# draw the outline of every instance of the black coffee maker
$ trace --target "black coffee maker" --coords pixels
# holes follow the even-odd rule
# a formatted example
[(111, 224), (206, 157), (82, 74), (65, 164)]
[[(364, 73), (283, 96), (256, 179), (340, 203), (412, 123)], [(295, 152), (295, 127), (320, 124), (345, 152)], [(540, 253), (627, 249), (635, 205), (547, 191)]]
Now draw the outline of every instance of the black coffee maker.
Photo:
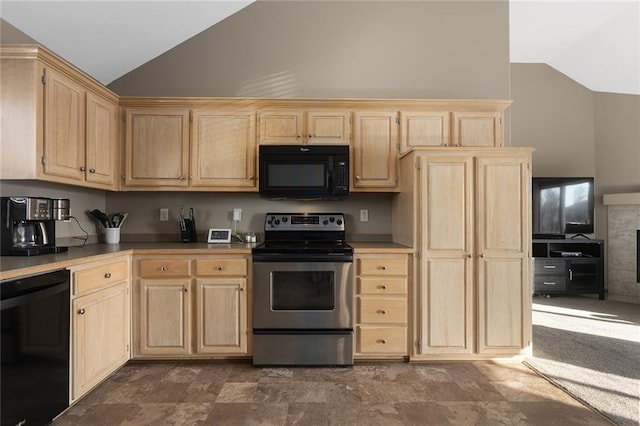
[(55, 223), (53, 207), (54, 203), (53, 199), (41, 197), (14, 197), (0, 197), (1, 209), (1, 224), (0, 233), (1, 245), (0, 256), (29, 256), (62, 252), (67, 251), (67, 247), (55, 247)]

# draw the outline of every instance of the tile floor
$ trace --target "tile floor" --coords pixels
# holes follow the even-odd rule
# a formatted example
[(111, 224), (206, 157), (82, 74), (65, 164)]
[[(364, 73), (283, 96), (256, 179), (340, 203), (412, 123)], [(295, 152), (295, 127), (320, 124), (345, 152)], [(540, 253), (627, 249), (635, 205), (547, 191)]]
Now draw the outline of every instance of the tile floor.
[(482, 362), (434, 364), (382, 363), (360, 363), (351, 368), (255, 368), (249, 363), (236, 362), (224, 363), (187, 362), (145, 363), (129, 363), (57, 419), (53, 426), (74, 425), (370, 425), (563, 425), (611, 425), (608, 421), (595, 412), (579, 403), (520, 363), (495, 364)]

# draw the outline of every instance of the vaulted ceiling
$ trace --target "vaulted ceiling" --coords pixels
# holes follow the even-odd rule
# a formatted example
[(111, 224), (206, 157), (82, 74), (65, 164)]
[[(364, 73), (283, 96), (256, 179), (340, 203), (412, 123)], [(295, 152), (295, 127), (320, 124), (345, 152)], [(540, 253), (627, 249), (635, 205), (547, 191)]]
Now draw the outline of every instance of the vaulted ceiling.
[[(88, 0), (80, 1), (2, 1), (0, 3), (0, 17), (26, 34), (54, 51), (101, 82), (107, 84), (252, 3), (255, 0), (203, 1), (180, 1), (160, 0), (132, 1), (121, 0), (101, 1)], [(595, 91), (636, 94), (640, 95), (640, 0), (536, 0), (510, 0), (510, 54), (512, 63), (546, 63), (590, 89)]]

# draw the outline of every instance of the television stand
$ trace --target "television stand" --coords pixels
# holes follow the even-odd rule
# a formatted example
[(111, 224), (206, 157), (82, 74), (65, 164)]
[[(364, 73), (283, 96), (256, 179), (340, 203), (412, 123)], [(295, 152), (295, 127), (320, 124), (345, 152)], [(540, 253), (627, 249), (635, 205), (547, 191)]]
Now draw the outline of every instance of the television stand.
[(570, 239), (534, 239), (532, 243), (533, 267), (533, 295), (587, 294), (592, 293), (598, 294), (600, 300), (604, 300), (605, 296), (604, 287), (604, 241), (593, 239), (580, 240)]
[(585, 235), (580, 233), (581, 234), (576, 234), (572, 236), (571, 235), (571, 239), (576, 239), (581, 238), (579, 237), (589, 240), (591, 239), (589, 237)]

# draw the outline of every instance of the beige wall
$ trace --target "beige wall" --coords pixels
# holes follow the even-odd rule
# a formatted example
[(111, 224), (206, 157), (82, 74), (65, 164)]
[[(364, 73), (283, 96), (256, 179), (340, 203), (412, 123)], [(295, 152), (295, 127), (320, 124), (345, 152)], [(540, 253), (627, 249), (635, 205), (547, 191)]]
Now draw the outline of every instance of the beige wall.
[(495, 1), (277, 1), (257, 2), (108, 85), (119, 95), (173, 96), (375, 97), (386, 98), (509, 98), (509, 54), (508, 1)]
[(596, 186), (596, 237), (607, 240), (607, 225), (606, 208), (602, 203), (602, 195), (606, 193), (640, 192), (640, 96), (594, 92), (580, 85), (558, 71), (545, 64), (511, 64), (511, 84), (513, 103), (511, 108), (512, 146), (533, 146), (536, 150), (533, 156), (533, 176), (595, 176)]
[(594, 105), (593, 92), (546, 64), (511, 64), (511, 90), (513, 102), (511, 108), (511, 146), (533, 146), (536, 150), (533, 154), (533, 176), (594, 176), (595, 171)]

